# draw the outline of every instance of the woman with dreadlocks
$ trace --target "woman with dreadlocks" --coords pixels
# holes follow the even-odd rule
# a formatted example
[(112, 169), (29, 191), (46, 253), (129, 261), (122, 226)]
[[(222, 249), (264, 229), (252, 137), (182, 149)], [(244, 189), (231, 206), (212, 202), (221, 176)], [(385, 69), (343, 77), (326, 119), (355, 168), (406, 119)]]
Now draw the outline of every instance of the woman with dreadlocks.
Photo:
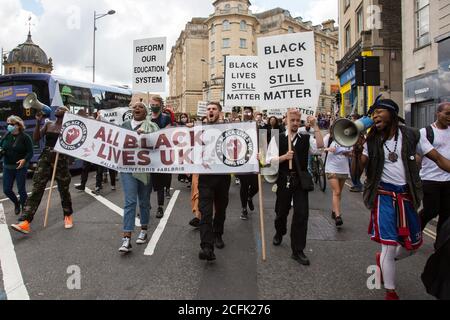
[[(364, 203), (371, 212), (371, 219), (369, 230), (372, 239), (382, 245), (381, 251), (376, 256), (377, 265), (381, 270), (381, 280), (384, 284), (386, 291), (385, 300), (398, 300), (395, 283), (395, 261), (405, 258), (413, 254), (422, 244), (422, 235), (420, 223), (417, 211), (423, 197), (422, 185), (416, 160), (416, 153), (423, 155), (434, 161), (443, 170), (450, 172), (450, 161), (437, 152), (427, 140), (421, 137), (418, 131), (400, 124), (405, 122), (398, 115), (400, 109), (394, 101), (387, 99), (377, 99), (370, 112), (375, 124), (368, 135), (363, 148), (356, 148), (364, 151), (354, 154), (354, 158), (359, 158), (362, 170), (366, 167), (367, 177), (364, 189)], [(352, 171), (356, 173), (356, 168), (352, 167)]]

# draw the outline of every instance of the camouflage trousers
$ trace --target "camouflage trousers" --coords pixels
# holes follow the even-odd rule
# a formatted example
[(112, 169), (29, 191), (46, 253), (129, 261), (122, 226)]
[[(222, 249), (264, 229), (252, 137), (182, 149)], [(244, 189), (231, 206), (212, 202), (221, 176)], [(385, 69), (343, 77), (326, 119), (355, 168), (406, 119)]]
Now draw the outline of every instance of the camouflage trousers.
[[(32, 221), (44, 194), (48, 181), (51, 181), (55, 157), (55, 153), (51, 152), (50, 149), (45, 149), (41, 155), (35, 172), (33, 178), (33, 185), (32, 194), (28, 198), (25, 205), (22, 218), (30, 222)], [(69, 216), (73, 213), (71, 196), (69, 191), (71, 179), (71, 175), (68, 166), (68, 160), (66, 156), (60, 154), (57, 166), (55, 178), (60, 195), (64, 216)]]

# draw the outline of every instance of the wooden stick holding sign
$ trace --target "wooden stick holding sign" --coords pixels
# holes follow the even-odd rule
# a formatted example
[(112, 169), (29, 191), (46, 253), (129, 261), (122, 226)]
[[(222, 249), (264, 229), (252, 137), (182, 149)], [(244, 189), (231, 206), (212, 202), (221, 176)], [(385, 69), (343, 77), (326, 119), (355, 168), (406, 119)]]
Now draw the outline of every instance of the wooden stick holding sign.
[(55, 161), (53, 165), (53, 172), (50, 187), (49, 193), (47, 201), (47, 205), (45, 213), (44, 224), (44, 228), (46, 228), (47, 227), (48, 215), (49, 210), (51, 201), (51, 197), (53, 189), (56, 173), (58, 161), (59, 159), (59, 153), (57, 152), (56, 154)]
[[(292, 109), (288, 109), (287, 112), (286, 123), (287, 121), (288, 139), (288, 151), (291, 152), (292, 150), (292, 136), (291, 129), (290, 114), (290, 110)], [(292, 170), (293, 168), (293, 161), (291, 160), (289, 160), (289, 170)]]
[(266, 260), (266, 249), (265, 236), (264, 217), (263, 196), (262, 197), (263, 190), (262, 183), (261, 174), (258, 174), (259, 199), (260, 217), (260, 231), (261, 235), (262, 253), (262, 259), (264, 263)]

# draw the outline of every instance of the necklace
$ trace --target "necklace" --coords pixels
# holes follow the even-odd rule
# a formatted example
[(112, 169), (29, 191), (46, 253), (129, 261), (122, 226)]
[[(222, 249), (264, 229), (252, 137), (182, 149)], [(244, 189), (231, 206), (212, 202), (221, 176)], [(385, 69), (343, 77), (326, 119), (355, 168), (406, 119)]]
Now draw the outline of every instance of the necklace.
[(394, 151), (391, 151), (386, 144), (386, 141), (384, 144), (389, 153), (388, 158), (390, 161), (394, 163), (398, 161), (398, 154), (396, 153), (397, 149), (398, 141), (398, 136), (396, 133), (395, 144)]

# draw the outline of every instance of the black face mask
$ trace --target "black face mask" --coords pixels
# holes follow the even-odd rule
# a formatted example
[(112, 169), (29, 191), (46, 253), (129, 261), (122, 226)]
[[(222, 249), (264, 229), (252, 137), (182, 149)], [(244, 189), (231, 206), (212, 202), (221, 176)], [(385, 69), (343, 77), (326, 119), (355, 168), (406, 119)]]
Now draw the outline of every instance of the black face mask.
[(160, 113), (161, 111), (161, 106), (151, 106), (151, 111), (154, 113)]

